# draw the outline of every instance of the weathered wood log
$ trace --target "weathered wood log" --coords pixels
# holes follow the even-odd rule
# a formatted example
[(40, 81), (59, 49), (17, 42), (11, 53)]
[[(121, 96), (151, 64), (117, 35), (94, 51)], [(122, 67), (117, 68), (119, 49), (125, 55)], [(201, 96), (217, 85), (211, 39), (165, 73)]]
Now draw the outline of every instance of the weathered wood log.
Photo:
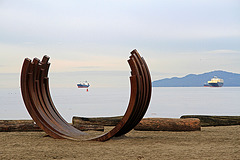
[(200, 122), (202, 127), (209, 126), (223, 126), (236, 125), (240, 125), (240, 116), (218, 116), (202, 115), (184, 115), (180, 117), (181, 119), (188, 118), (196, 118), (200, 119)]
[[(27, 132), (38, 131), (42, 131), (42, 129), (32, 120), (0, 120), (0, 132)], [(74, 126), (74, 127), (82, 131), (87, 131), (91, 130), (98, 131), (104, 131), (104, 127), (100, 125), (86, 125), (78, 124)]]
[(78, 129), (82, 131), (91, 131), (89, 130), (96, 131), (104, 131), (104, 126), (102, 125), (93, 125), (79, 124), (74, 124), (73, 126)]
[(5, 125), (9, 124), (7, 125), (21, 124), (32, 124), (36, 123), (32, 120), (0, 120), (0, 124), (7, 124)]
[(140, 121), (140, 123), (133, 129), (141, 131), (200, 131), (201, 129), (200, 124), (200, 120), (195, 118), (182, 119), (166, 118), (145, 118)]
[(111, 126), (116, 126), (118, 122), (122, 119), (123, 116), (109, 117), (100, 117), (94, 118), (78, 117), (74, 116), (72, 119), (72, 123), (74, 127), (76, 125), (78, 124), (85, 125), (89, 124), (87, 125), (96, 125)]
[[(200, 125), (200, 120), (198, 119), (186, 119), (188, 120), (182, 119), (160, 118), (145, 118), (140, 121), (140, 123), (133, 129), (140, 130), (149, 130), (149, 131), (153, 130), (153, 131), (157, 130), (166, 131), (188, 131), (201, 130)], [(73, 126), (78, 125), (96, 125), (111, 126), (115, 126), (122, 118), (122, 116), (112, 117), (98, 117), (94, 118), (78, 117), (74, 116), (72, 119)]]
[(32, 120), (0, 120), (0, 132), (15, 132), (13, 131), (23, 132), (42, 131), (38, 125)]

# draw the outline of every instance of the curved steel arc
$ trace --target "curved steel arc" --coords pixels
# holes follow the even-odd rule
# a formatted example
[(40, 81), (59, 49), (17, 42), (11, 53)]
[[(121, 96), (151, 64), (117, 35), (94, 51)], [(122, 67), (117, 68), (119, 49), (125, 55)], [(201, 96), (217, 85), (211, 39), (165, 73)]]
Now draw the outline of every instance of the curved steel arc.
[[(68, 123), (64, 119), (57, 110), (52, 100), (49, 88), (49, 81), (48, 74), (50, 65), (48, 56), (44, 56), (41, 62), (38, 58), (33, 58), (33, 61), (27, 58), (25, 59), (22, 67), (21, 76), (21, 86), (22, 96), (26, 107), (29, 113), (38, 126), (43, 130), (49, 135), (54, 138), (65, 139), (78, 140), (87, 139), (83, 137), (85, 137), (86, 133), (80, 131), (72, 126)], [(135, 127), (140, 121), (143, 117), (148, 107), (151, 97), (151, 79), (149, 70), (146, 63), (136, 50), (132, 50), (130, 58), (128, 61), (131, 71), (130, 81), (131, 87), (131, 93), (128, 107), (123, 117), (119, 123), (110, 131), (104, 134), (87, 140), (105, 141), (115, 136), (120, 136), (127, 133)]]
[(37, 124), (40, 128), (49, 128), (48, 130), (45, 130), (46, 133), (55, 138), (60, 138), (62, 137), (57, 134), (56, 134), (54, 130), (50, 129), (49, 127), (46, 123), (43, 117), (41, 117), (37, 111), (35, 106), (34, 105), (33, 99), (31, 98), (30, 89), (31, 88), (33, 87), (30, 83), (33, 76), (31, 75), (33, 75), (32, 70), (33, 72), (33, 64), (32, 64), (30, 59), (25, 59), (24, 63), (23, 64), (21, 76), (21, 89), (24, 102), (29, 113), (33, 119)]
[(119, 132), (114, 136), (120, 136), (127, 133), (128, 132), (138, 124), (139, 122), (143, 117), (148, 107), (148, 98), (147, 98), (151, 91), (151, 87), (150, 89), (149, 84), (151, 85), (151, 81), (148, 76), (147, 73), (146, 66), (142, 64), (144, 64), (143, 60), (140, 56), (137, 51), (133, 51), (132, 56), (135, 61), (136, 65), (138, 68), (140, 74), (142, 78), (141, 77), (142, 89), (142, 95), (139, 102), (138, 106), (136, 110), (137, 114), (132, 117), (132, 120), (130, 124), (126, 127), (122, 129), (123, 130)]

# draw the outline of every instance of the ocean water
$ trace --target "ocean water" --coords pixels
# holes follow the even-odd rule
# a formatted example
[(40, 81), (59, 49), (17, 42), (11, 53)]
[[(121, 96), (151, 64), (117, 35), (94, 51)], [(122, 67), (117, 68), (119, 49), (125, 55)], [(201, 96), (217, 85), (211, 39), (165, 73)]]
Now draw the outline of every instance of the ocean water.
[[(178, 118), (183, 115), (189, 114), (214, 115), (236, 115), (240, 116), (240, 87), (223, 87), (219, 88), (199, 87), (159, 87), (157, 88), (153, 87), (152, 96), (148, 111), (144, 117), (159, 117)], [(69, 122), (71, 122), (73, 116), (93, 117), (108, 116), (114, 116), (123, 115), (127, 109), (130, 93), (130, 88), (91, 88), (90, 86), (88, 93), (86, 89), (70, 88), (52, 88), (51, 91), (52, 98), (56, 107), (62, 116)], [(21, 96), (21, 92), (19, 88), (13, 89), (0, 89), (0, 105), (1, 109), (0, 114), (0, 119), (31, 119), (26, 109)]]

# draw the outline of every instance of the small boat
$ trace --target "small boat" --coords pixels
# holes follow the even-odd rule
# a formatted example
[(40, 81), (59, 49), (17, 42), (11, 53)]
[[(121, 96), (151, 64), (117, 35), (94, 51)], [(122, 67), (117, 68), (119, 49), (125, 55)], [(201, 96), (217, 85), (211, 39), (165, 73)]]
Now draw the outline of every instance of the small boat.
[(207, 83), (204, 83), (204, 87), (209, 87), (211, 86)]
[(210, 80), (212, 81), (208, 81), (207, 85), (205, 82), (204, 87), (222, 87), (224, 83), (224, 80), (219, 78), (216, 76), (215, 76)]
[(80, 88), (87, 88), (91, 85), (86, 81), (82, 82), (81, 82), (77, 84), (77, 87)]

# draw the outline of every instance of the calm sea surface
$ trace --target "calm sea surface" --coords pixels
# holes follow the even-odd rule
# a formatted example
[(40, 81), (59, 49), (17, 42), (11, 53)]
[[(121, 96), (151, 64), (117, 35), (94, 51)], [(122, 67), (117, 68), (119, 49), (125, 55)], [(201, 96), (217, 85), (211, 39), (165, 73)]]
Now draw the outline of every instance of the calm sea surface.
[[(161, 87), (157, 88), (153, 88), (151, 103), (145, 117), (159, 117), (178, 118), (182, 115), (190, 114), (219, 115), (236, 115), (240, 116), (240, 87), (205, 88), (203, 87)], [(123, 115), (128, 105), (129, 97), (129, 88), (89, 88), (88, 93), (85, 89), (69, 88), (52, 88), (51, 90), (52, 98), (58, 110), (65, 119), (70, 123), (73, 115), (78, 116), (92, 117), (105, 116), (112, 116)], [(0, 119), (31, 119), (22, 100), (20, 88), (15, 89), (0, 89), (0, 105), (1, 109), (0, 114)]]

